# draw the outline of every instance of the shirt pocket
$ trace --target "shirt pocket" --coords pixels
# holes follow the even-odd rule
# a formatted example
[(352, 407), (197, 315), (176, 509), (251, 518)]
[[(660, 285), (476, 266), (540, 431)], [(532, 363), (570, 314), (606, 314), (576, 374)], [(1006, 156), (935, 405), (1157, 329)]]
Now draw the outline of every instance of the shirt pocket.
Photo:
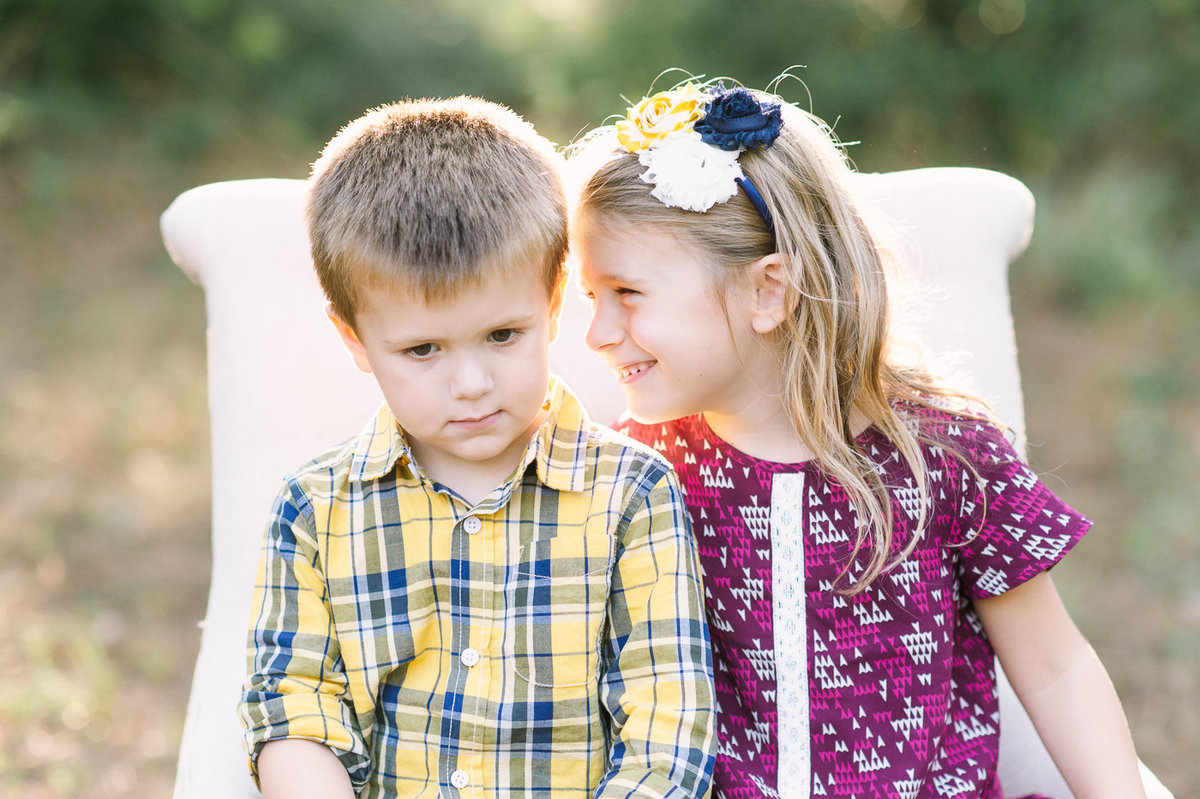
[(561, 528), (556, 536), (535, 538), (522, 546), (510, 594), (512, 612), (513, 668), (518, 676), (535, 687), (568, 687), (594, 684), (599, 672), (601, 640), (605, 628), (614, 540), (606, 531), (583, 532)]

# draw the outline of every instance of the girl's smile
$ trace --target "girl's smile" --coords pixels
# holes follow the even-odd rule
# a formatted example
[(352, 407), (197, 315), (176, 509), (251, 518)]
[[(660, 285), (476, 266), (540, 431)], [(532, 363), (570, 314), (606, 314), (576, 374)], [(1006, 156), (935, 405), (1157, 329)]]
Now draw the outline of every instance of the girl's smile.
[(751, 328), (751, 309), (746, 292), (730, 285), (722, 302), (712, 284), (711, 269), (671, 235), (651, 227), (616, 231), (585, 213), (575, 221), (574, 251), (581, 265), (581, 282), (593, 305), (593, 318), (586, 335), (587, 345), (598, 352), (613, 371), (627, 394), (630, 414), (642, 421), (663, 421), (704, 412), (710, 417), (725, 414), (746, 414), (762, 423), (764, 388), (779, 382), (777, 361), (766, 341)]
[(618, 377), (621, 383), (629, 383), (637, 379), (654, 366), (653, 362), (646, 361), (639, 363), (621, 367), (617, 369)]

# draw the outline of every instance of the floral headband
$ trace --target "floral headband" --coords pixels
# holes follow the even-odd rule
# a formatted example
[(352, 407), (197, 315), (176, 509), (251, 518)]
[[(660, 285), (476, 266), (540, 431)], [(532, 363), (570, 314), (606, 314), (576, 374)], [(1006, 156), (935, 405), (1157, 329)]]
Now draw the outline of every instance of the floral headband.
[(781, 103), (761, 99), (750, 90), (740, 87), (727, 89), (720, 84), (703, 91), (693, 83), (645, 98), (627, 111), (626, 118), (616, 123), (618, 141), (627, 151), (638, 154), (639, 161), (646, 169), (640, 179), (655, 186), (651, 194), (667, 206), (702, 213), (734, 196), (740, 186), (763, 219), (769, 231), (774, 235), (773, 222), (765, 201), (738, 164), (738, 158), (745, 149), (771, 146), (779, 134), (782, 122)]

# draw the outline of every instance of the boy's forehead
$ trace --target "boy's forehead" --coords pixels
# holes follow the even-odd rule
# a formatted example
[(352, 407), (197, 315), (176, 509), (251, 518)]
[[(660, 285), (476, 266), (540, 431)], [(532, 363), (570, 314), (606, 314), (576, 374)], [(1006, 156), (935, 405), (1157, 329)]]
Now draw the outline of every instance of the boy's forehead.
[(491, 288), (499, 286), (546, 280), (543, 265), (521, 260), (513, 263), (501, 262), (490, 262), (479, 264), (392, 264), (385, 267), (366, 270), (357, 292), (359, 297), (369, 302), (371, 298), (404, 294), (422, 305), (438, 305)]
[(424, 284), (410, 276), (389, 281), (373, 281), (360, 292), (360, 307), (367, 312), (395, 313), (401, 312), (428, 320), (448, 312), (453, 315), (449, 318), (461, 323), (474, 321), (483, 324), (496, 320), (523, 316), (534, 310), (540, 310), (543, 301), (549, 306), (554, 294), (545, 284), (544, 270), (537, 266), (525, 264), (507, 267), (499, 266), (479, 269), (474, 277), (464, 277), (446, 286)]

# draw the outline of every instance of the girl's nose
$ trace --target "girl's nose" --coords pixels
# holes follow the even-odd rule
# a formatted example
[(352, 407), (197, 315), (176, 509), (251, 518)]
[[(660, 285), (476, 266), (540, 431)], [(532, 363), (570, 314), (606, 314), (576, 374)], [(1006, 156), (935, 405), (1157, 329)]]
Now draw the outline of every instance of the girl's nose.
[(619, 315), (609, 302), (598, 299), (593, 302), (592, 317), (585, 333), (585, 342), (590, 349), (598, 352), (619, 342), (623, 336), (623, 332), (619, 319)]

